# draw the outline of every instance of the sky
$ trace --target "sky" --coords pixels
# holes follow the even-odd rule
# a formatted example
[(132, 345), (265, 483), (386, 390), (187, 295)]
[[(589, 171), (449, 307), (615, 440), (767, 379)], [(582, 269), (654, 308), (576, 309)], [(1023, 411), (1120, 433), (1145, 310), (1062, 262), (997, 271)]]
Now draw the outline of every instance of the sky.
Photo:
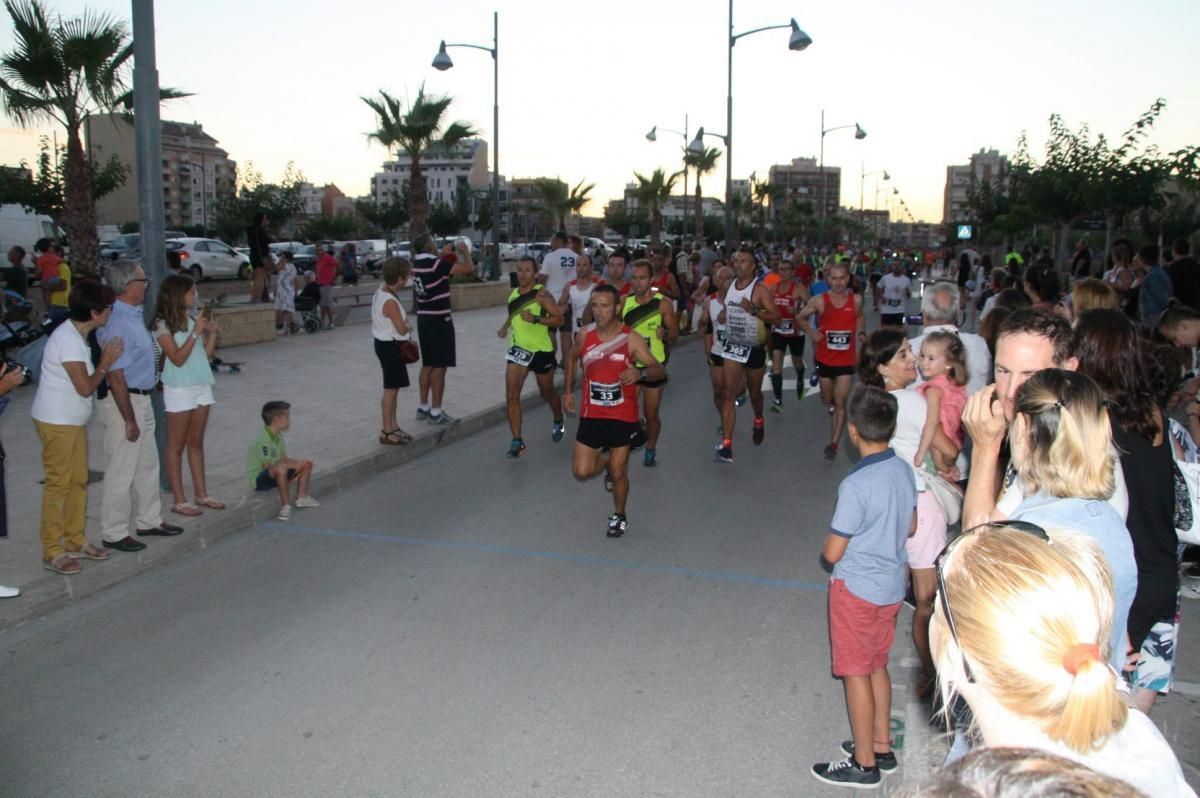
[[(376, 122), (361, 98), (385, 90), (407, 99), (420, 88), (454, 97), (448, 117), (472, 123), (492, 143), (493, 71), (488, 52), (451, 48), (455, 68), (441, 73), (429, 65), (441, 40), (492, 46), (492, 11), (499, 11), (500, 171), (507, 177), (551, 176), (597, 183), (586, 215), (599, 215), (637, 171), (677, 170), (684, 138), (662, 129), (725, 131), (727, 4), (724, 0), (609, 0), (597, 4), (568, 0), (457, 0), (423, 4), (378, 0), (166, 1), (155, 8), (159, 82), (195, 94), (163, 106), (163, 119), (200, 122), (243, 167), (250, 161), (270, 181), (278, 181), (289, 160), (314, 184), (335, 183), (349, 196), (363, 195), (388, 154), (364, 135)], [(770, 165), (819, 154), (822, 109), (828, 126), (861, 124), (868, 136), (856, 142), (852, 127), (825, 136), (825, 164), (842, 167), (842, 205), (858, 205), (861, 171), (885, 170), (917, 219), (940, 222), (946, 170), (982, 148), (1012, 153), (1026, 130), (1035, 156), (1041, 153), (1051, 113), (1115, 139), (1159, 96), (1168, 104), (1150, 140), (1166, 151), (1200, 141), (1200, 95), (1195, 55), (1200, 23), (1196, 0), (1147, 0), (1135, 6), (1110, 0), (1008, 0), (1004, 3), (950, 0), (849, 0), (821, 4), (781, 0), (735, 0), (734, 32), (796, 20), (814, 41), (805, 52), (790, 52), (786, 28), (740, 38), (733, 52), (733, 177), (765, 176)], [(36, 160), (38, 130), (23, 130), (0, 118), (0, 164)], [(46, 0), (51, 11), (70, 18), (89, 8), (129, 21), (130, 2)], [(724, 158), (703, 183), (705, 196), (724, 196)], [(0, 23), (0, 53), (12, 49), (12, 25)], [(865, 208), (874, 207), (876, 178), (865, 178)], [(660, 131), (656, 144), (643, 137), (656, 124)]]

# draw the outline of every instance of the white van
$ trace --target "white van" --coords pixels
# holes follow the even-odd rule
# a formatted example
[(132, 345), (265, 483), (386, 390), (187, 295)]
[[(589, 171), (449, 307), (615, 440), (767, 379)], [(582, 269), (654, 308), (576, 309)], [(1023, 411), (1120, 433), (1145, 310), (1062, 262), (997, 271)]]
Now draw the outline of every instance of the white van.
[[(12, 246), (21, 246), (27, 252), (24, 263), (26, 270), (32, 278), (34, 271), (34, 244), (41, 238), (63, 239), (63, 233), (55, 225), (50, 216), (32, 213), (20, 204), (2, 204), (0, 208), (0, 255), (5, 257)], [(0, 265), (7, 268), (6, 258)]]

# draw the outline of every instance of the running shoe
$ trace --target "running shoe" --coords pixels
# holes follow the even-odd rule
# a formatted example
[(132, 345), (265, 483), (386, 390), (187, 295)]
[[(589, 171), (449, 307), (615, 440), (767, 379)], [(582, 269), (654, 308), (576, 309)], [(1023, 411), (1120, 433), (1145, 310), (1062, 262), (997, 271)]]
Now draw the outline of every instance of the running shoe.
[(644, 467), (656, 467), (656, 450), (654, 449), (647, 448), (644, 453)]
[(743, 391), (741, 395), (739, 395), (735, 401), (735, 406), (740, 408), (745, 405), (749, 397), (748, 390), (747, 391)]
[(428, 421), (432, 418), (430, 410), (423, 409), (418, 407), (416, 411), (415, 419), (420, 420)]
[(452, 425), (458, 423), (459, 419), (455, 418), (444, 412), (435, 415), (431, 413), (430, 419), (430, 423), (436, 425)]
[(816, 388), (818, 384), (819, 380), (819, 376), (815, 371), (809, 378), (808, 382), (810, 387)]
[(630, 451), (633, 452), (645, 445), (648, 440), (645, 427), (645, 420), (640, 420), (638, 429), (631, 435), (630, 444)]
[(607, 537), (616, 538), (623, 536), (627, 530), (627, 520), (625, 514), (614, 513), (608, 518)]
[(510, 447), (506, 454), (507, 459), (517, 459), (523, 454), (526, 449), (526, 446), (521, 438), (513, 438), (510, 443)]
[(805, 384), (804, 373), (802, 370), (798, 375), (796, 387), (797, 400), (803, 400), (805, 393)]
[(613, 486), (614, 482), (610, 472), (606, 469), (604, 473), (603, 480), (604, 488), (607, 492), (611, 493), (613, 490)]
[(565, 432), (565, 426), (563, 420), (559, 420), (554, 423), (552, 430), (552, 439), (555, 443), (559, 442), (563, 439)]
[(715, 458), (715, 462), (722, 463), (733, 463), (732, 447), (719, 445), (716, 447)]
[[(895, 771), (899, 765), (894, 751), (886, 753), (875, 752), (876, 765), (882, 773), (889, 773)], [(853, 739), (842, 742), (841, 748), (843, 752), (850, 756), (854, 756), (855, 746)]]
[(777, 414), (781, 414), (783, 411), (783, 405), (782, 401), (778, 400), (773, 400), (770, 409), (770, 411)]
[(754, 445), (761, 445), (763, 441), (765, 432), (765, 425), (760, 418), (755, 420), (752, 432), (752, 440)]
[(838, 449), (836, 445), (831, 444), (825, 447), (824, 451), (824, 455), (825, 459), (832, 461), (836, 459)]
[(863, 768), (852, 756), (839, 762), (818, 763), (812, 766), (811, 773), (817, 780), (836, 786), (846, 786), (867, 789), (877, 789), (882, 779), (879, 767)]

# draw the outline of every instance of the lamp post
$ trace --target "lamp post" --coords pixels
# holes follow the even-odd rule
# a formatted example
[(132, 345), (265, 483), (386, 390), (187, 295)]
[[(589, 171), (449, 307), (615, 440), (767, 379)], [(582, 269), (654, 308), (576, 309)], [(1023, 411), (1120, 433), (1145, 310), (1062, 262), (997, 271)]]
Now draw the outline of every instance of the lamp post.
[(821, 192), (820, 223), (817, 246), (819, 251), (823, 243), (827, 208), (827, 190), (823, 156), (824, 150), (824, 139), (827, 134), (836, 130), (854, 128), (855, 132), (854, 136), (857, 141), (866, 138), (866, 131), (857, 123), (842, 125), (826, 128), (824, 111), (822, 108), (821, 117), (820, 160)]
[[(732, 80), (732, 63), (733, 49), (738, 39), (756, 33), (769, 30), (785, 28), (791, 28), (788, 45), (790, 51), (804, 51), (812, 42), (811, 37), (800, 28), (793, 17), (788, 24), (766, 26), (735, 34), (733, 28), (733, 0), (729, 0), (729, 31), (727, 53), (727, 114), (726, 135), (720, 137), (725, 142), (726, 173), (725, 212), (724, 216), (726, 256), (731, 255), (733, 239), (732, 190), (732, 123), (733, 119)], [(702, 139), (699, 133), (693, 144)]]
[(446, 50), (451, 47), (461, 47), (482, 50), (489, 53), (493, 59), (494, 98), (493, 117), (493, 170), (491, 191), (492, 211), (492, 231), (493, 255), (499, 264), (500, 251), (499, 242), (500, 205), (499, 178), (500, 174), (499, 143), (498, 75), (498, 12), (493, 11), (493, 46), (489, 47), (472, 44), (460, 43), (447, 44), (444, 40), (440, 42), (439, 50), (431, 65), (440, 71), (446, 71), (454, 66)]
[[(890, 176), (886, 169), (869, 172), (865, 172), (865, 162), (862, 162), (860, 169), (860, 223), (864, 215), (864, 206), (863, 189), (866, 176), (881, 174), (884, 181), (890, 181)], [(878, 178), (876, 184), (876, 205), (877, 207), (878, 189)], [(875, 229), (874, 218), (871, 230)]]
[[(688, 174), (686, 160), (685, 158), (683, 201), (683, 216), (684, 222), (682, 227), (686, 233), (688, 212)], [(662, 131), (680, 135), (686, 143), (688, 140), (688, 117), (685, 113), (685, 120), (684, 131), (680, 131), (666, 128), (662, 128)], [(654, 143), (657, 139), (657, 126), (653, 126), (645, 137), (649, 141)]]

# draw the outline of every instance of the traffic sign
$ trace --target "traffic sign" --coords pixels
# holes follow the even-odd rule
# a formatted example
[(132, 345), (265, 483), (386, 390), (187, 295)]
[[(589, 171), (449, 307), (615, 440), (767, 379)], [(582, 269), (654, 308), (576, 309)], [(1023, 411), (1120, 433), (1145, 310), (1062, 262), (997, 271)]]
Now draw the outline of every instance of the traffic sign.
[(973, 236), (973, 226), (968, 224), (959, 224), (957, 227), (957, 238), (960, 240), (970, 240)]

